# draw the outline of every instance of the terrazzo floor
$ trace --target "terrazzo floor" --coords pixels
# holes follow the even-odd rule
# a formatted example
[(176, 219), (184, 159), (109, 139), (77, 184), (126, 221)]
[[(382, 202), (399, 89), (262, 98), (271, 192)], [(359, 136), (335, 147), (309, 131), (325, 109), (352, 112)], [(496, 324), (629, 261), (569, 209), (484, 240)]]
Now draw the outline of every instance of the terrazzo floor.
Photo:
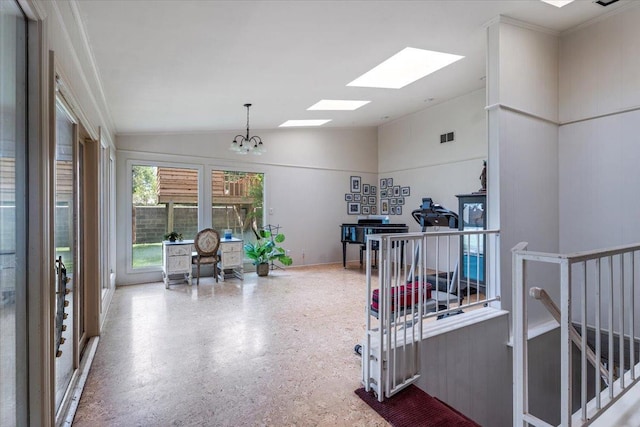
[(345, 269), (339, 264), (272, 271), (268, 277), (260, 278), (253, 273), (246, 274), (244, 281), (233, 279), (217, 283), (211, 277), (201, 278), (199, 286), (173, 285), (167, 291), (162, 283), (117, 287), (74, 421), (75, 426), (388, 426), (386, 422), (353, 393), (360, 385), (360, 360), (352, 348), (364, 337), (365, 275), (356, 262)]

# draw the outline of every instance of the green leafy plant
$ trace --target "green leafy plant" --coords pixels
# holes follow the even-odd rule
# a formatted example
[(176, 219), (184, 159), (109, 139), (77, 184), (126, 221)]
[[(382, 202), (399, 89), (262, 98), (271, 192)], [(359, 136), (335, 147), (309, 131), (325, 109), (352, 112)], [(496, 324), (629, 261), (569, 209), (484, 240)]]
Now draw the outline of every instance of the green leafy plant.
[(259, 234), (259, 239), (254, 243), (251, 242), (244, 245), (244, 249), (247, 257), (251, 259), (254, 265), (265, 264), (273, 261), (277, 261), (286, 266), (292, 265), (292, 258), (286, 255), (286, 250), (278, 245), (285, 240), (284, 234), (280, 233), (273, 236), (269, 231), (262, 230)]
[(175, 231), (172, 231), (172, 232), (165, 234), (164, 237), (165, 240), (168, 240), (173, 242), (177, 240), (179, 241), (183, 240), (182, 234)]

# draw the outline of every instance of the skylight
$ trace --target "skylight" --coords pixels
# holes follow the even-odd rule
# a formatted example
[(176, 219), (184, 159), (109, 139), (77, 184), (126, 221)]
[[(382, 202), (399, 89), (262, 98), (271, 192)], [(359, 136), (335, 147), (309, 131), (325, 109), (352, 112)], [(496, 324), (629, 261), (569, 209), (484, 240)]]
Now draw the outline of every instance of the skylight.
[(317, 119), (315, 120), (288, 120), (280, 125), (278, 127), (301, 127), (320, 126), (327, 123), (332, 120), (328, 119)]
[(308, 110), (348, 110), (350, 111), (355, 110), (371, 102), (369, 101), (347, 100), (325, 100), (323, 99), (318, 102), (307, 109)]
[(573, 2), (575, 0), (540, 0), (542, 1), (549, 4), (557, 7), (560, 8), (568, 4)]
[(408, 47), (407, 47), (372, 69), (348, 84), (346, 86), (364, 87), (387, 88), (399, 89), (465, 57), (463, 56)]

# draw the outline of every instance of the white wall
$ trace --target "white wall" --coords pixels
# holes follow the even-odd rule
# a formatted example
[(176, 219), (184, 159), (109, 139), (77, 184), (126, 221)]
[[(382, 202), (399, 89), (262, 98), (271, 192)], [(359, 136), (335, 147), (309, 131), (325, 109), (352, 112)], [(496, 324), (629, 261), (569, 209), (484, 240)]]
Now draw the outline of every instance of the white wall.
[[(493, 74), (489, 76), (488, 100), (492, 103), (489, 114), (489, 150), (491, 154), (488, 167), (489, 177), (489, 226), (501, 229), (500, 268), (501, 305), (504, 310), (511, 310), (512, 300), (511, 248), (521, 241), (529, 242), (531, 251), (558, 252), (558, 164), (557, 155), (558, 131), (555, 123), (557, 108), (558, 41), (556, 36), (544, 30), (508, 19), (502, 18), (488, 28), (488, 70)], [(543, 285), (553, 285), (558, 282), (556, 269), (528, 269), (529, 279)], [(542, 306), (533, 304), (529, 311), (530, 326), (547, 321), (549, 316)], [(560, 297), (557, 288), (551, 288), (550, 295)]]
[[(70, 2), (44, 1), (34, 1), (34, 5), (45, 17), (45, 49), (54, 51), (56, 64), (64, 79), (68, 85), (67, 89), (77, 101), (79, 105), (73, 105), (74, 111), (84, 120), (83, 125), (91, 132), (93, 137), (97, 137), (99, 128), (101, 128), (103, 137), (112, 147), (114, 139), (114, 125), (109, 115), (98, 77), (93, 64), (91, 55), (88, 49), (88, 44), (80, 25), (75, 4)], [(48, 64), (44, 64), (44, 70), (48, 69)]]
[[(444, 334), (434, 336), (422, 341), (421, 356), (421, 376), (416, 384), (428, 393), (439, 398), (483, 426), (500, 427), (511, 427), (511, 350), (505, 343), (509, 335), (508, 316), (501, 315), (491, 319), (478, 322), (463, 328), (453, 330)], [(438, 321), (443, 327), (447, 322), (454, 321), (456, 316)]]
[(560, 117), (564, 124), (560, 129), (560, 247), (563, 252), (590, 250), (640, 241), (640, 200), (634, 193), (640, 184), (638, 169), (640, 162), (640, 59), (636, 42), (640, 39), (640, 4), (633, 7), (626, 7), (622, 12), (563, 36), (560, 45)]
[[(342, 262), (342, 252), (339, 224), (346, 222), (355, 222), (356, 217), (348, 215), (344, 194), (349, 192), (350, 175), (362, 176), (362, 183), (375, 184), (377, 177), (377, 132), (375, 128), (349, 129), (252, 131), (265, 141), (267, 153), (261, 156), (242, 156), (227, 150), (235, 133), (166, 134), (158, 135), (122, 135), (117, 137), (118, 153), (117, 192), (120, 196), (117, 218), (117, 245), (118, 285), (160, 280), (160, 269), (151, 273), (134, 273), (127, 268), (127, 255), (129, 243), (126, 230), (131, 228), (131, 212), (130, 191), (127, 187), (127, 162), (138, 160), (165, 162), (201, 167), (206, 171), (209, 167), (265, 173), (265, 201), (266, 223), (281, 225), (286, 236), (284, 247), (290, 251), (295, 265), (303, 265)], [(354, 244), (347, 247), (348, 259), (358, 259), (358, 249)]]
[[(405, 201), (403, 215), (389, 217), (392, 222), (406, 223), (410, 227), (410, 231), (420, 231), (420, 227), (411, 216), (411, 211), (419, 208), (423, 197), (431, 197), (434, 202), (456, 212), (458, 211), (458, 201), (455, 195), (477, 191), (481, 186), (479, 178), (483, 167), (483, 160), (487, 160), (487, 129), (485, 107), (485, 90), (484, 88), (409, 115), (379, 127), (378, 168), (380, 178), (393, 177), (394, 185), (411, 186), (411, 195)], [(440, 134), (455, 130), (455, 142), (440, 144)]]

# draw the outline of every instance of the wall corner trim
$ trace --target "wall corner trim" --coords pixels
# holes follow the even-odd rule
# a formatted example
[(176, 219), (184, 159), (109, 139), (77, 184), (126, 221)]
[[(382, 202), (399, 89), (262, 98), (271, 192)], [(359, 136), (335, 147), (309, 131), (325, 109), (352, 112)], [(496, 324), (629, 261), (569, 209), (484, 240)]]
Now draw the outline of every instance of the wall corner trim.
[(493, 18), (481, 26), (487, 28), (497, 23), (503, 23), (534, 31), (558, 37), (561, 33), (556, 30), (550, 29), (546, 27), (530, 23), (513, 18), (503, 15), (498, 15), (497, 17)]

